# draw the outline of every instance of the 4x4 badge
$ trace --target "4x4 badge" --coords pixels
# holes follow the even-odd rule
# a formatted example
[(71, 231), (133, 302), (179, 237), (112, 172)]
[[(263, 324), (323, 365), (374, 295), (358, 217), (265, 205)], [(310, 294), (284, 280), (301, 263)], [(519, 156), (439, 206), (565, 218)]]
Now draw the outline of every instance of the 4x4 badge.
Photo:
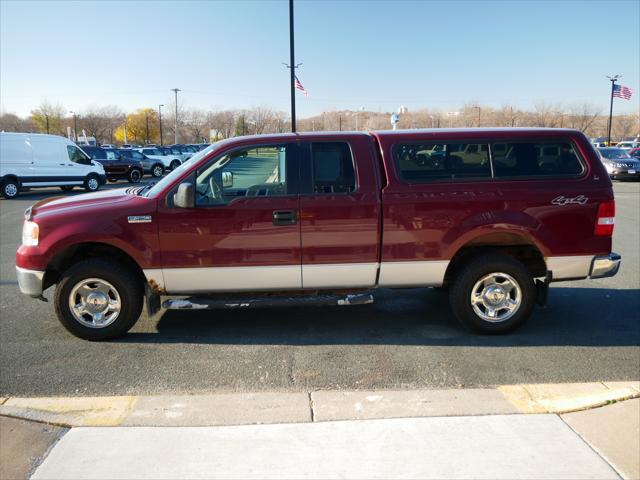
[(128, 216), (128, 223), (151, 223), (152, 219), (153, 218), (149, 215), (145, 215), (141, 216)]
[(551, 204), (557, 205), (561, 205), (578, 204), (583, 205), (588, 202), (588, 198), (583, 195), (580, 195), (575, 197), (569, 198), (563, 196), (559, 196), (552, 200)]

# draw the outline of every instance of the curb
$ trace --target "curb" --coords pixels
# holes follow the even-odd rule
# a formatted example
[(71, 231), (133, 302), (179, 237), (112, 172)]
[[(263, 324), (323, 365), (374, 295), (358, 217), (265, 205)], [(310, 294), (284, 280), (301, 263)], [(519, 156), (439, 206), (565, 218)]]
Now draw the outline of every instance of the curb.
[(628, 382), (594, 382), (588, 383), (503, 385), (495, 388), (392, 391), (335, 391), (229, 393), (200, 395), (123, 396), (89, 397), (0, 398), (0, 415), (68, 427), (107, 426), (209, 426), (311, 422), (416, 417), (554, 413), (558, 414), (594, 408), (620, 401), (640, 397), (640, 381)]

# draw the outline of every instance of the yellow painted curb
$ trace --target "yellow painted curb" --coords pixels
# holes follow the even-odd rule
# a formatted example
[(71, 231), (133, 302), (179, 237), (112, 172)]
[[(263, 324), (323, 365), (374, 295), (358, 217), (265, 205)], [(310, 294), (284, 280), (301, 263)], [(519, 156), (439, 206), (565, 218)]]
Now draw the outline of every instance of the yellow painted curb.
[(500, 386), (498, 389), (510, 403), (516, 407), (521, 413), (563, 413), (602, 406), (615, 401), (619, 401), (637, 397), (640, 397), (640, 382), (592, 382), (590, 383), (553, 384), (529, 384)]
[(61, 397), (39, 398), (8, 398), (0, 407), (0, 414), (30, 419), (50, 423), (73, 426), (118, 426), (135, 405), (137, 397), (129, 396), (112, 396), (110, 397)]

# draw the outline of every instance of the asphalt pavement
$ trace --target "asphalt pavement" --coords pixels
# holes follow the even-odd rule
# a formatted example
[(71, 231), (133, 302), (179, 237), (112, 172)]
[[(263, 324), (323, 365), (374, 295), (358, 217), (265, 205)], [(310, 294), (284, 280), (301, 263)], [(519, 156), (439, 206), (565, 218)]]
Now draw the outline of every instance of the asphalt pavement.
[[(552, 284), (547, 308), (537, 308), (527, 325), (509, 336), (491, 337), (472, 335), (459, 326), (450, 311), (446, 295), (434, 289), (384, 290), (377, 293), (374, 305), (356, 307), (288, 308), (242, 311), (186, 312), (162, 312), (149, 319), (145, 314), (127, 337), (110, 343), (90, 343), (71, 336), (58, 323), (51, 304), (29, 299), (19, 293), (14, 268), (14, 255), (19, 242), (23, 210), (41, 198), (60, 194), (57, 190), (29, 192), (12, 201), (0, 200), (0, 396), (113, 395), (229, 392), (234, 391), (306, 391), (332, 389), (401, 389), (478, 387), (508, 384), (637, 380), (640, 369), (640, 182), (615, 183), (617, 211), (613, 250), (623, 255), (622, 267), (616, 278)], [(52, 288), (44, 296), (51, 299)]]

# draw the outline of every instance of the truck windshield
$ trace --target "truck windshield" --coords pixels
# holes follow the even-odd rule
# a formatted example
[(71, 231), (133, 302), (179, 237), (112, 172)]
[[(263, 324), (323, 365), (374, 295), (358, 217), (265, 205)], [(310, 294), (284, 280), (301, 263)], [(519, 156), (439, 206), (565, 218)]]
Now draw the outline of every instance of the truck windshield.
[(170, 185), (175, 179), (179, 177), (195, 163), (206, 156), (216, 147), (216, 142), (208, 147), (196, 153), (190, 158), (182, 163), (179, 167), (176, 168), (158, 182), (152, 186), (152, 188), (141, 194), (147, 197), (154, 197), (168, 185)]

